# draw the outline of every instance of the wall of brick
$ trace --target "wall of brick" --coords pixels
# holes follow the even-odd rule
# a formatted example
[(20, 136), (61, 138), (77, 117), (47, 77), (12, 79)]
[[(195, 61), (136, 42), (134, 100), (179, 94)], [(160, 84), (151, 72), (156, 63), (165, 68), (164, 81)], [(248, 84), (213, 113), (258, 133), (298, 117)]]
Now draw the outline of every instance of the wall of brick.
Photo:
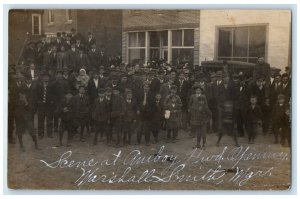
[(76, 10), (72, 10), (71, 12), (72, 18), (72, 22), (67, 22), (66, 17), (66, 10), (64, 9), (60, 9), (62, 10), (52, 10), (52, 11), (54, 14), (54, 20), (53, 24), (49, 24), (48, 21), (49, 10), (46, 10), (44, 11), (42, 23), (43, 25), (44, 34), (55, 34), (55, 36), (57, 32), (70, 32), (71, 29), (74, 28), (76, 29), (77, 25), (77, 12)]
[[(43, 12), (39, 10), (10, 10), (9, 15), (8, 31), (8, 35), (9, 43), (8, 41), (9, 60), (9, 64), (17, 64), (20, 53), (24, 44), (25, 39), (27, 38), (27, 43), (30, 41), (34, 41), (40, 38), (38, 37), (40, 36), (32, 36), (32, 15), (33, 13), (37, 14), (41, 14)], [(28, 38), (26, 33), (28, 32), (29, 33)]]
[(94, 36), (97, 41), (97, 46), (105, 45), (108, 55), (117, 55), (118, 53), (122, 53), (122, 11), (118, 10), (77, 10), (77, 28), (78, 32), (82, 34), (87, 39), (87, 32), (93, 32)]
[(201, 10), (200, 15), (200, 50), (199, 54), (200, 58), (199, 63), (204, 60), (208, 60), (215, 59), (215, 49), (217, 45), (217, 37), (216, 33), (217, 29), (217, 26), (230, 26), (263, 24), (267, 24), (268, 28), (267, 33), (267, 41), (266, 59), (272, 67), (280, 68), (284, 71), (284, 67), (288, 65), (289, 61), (290, 37), (291, 16), (291, 12), (288, 10)]
[(123, 10), (123, 31), (142, 30), (152, 30), (167, 29), (190, 28), (194, 28), (199, 27), (199, 10)]

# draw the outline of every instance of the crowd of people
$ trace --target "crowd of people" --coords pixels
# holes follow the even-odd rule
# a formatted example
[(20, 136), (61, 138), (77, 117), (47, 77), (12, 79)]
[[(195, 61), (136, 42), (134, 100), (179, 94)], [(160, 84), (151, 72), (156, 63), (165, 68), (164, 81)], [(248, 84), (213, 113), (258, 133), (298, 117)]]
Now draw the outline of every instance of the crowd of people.
[[(219, 135), (215, 145), (219, 146), (223, 135), (228, 134), (233, 137), (234, 145), (239, 146), (238, 137), (247, 137), (249, 144), (253, 144), (261, 128), (263, 135), (274, 134), (274, 144), (280, 144), (284, 146), (291, 144), (291, 119), (290, 115), (291, 95), (291, 74), (288, 66), (283, 74), (273, 71), (263, 58), (259, 58), (252, 71), (250, 78), (242, 72), (233, 72), (227, 62), (223, 62), (224, 67), (216, 71), (209, 71), (200, 66), (193, 66), (189, 64), (175, 65), (163, 62), (145, 65), (137, 64), (123, 64), (120, 54), (113, 58), (108, 58), (103, 47), (98, 48), (91, 32), (86, 40), (72, 29), (71, 34), (58, 34), (53, 41), (45, 39), (36, 43), (29, 43), (20, 65), (9, 67), (9, 122), (8, 137), (9, 143), (14, 144), (16, 134), (21, 150), (25, 151), (23, 140), (23, 135), (26, 131), (31, 135), (36, 149), (39, 150), (38, 139), (44, 139), (45, 134), (49, 139), (58, 133), (58, 146), (62, 146), (65, 133), (67, 138), (66, 145), (70, 146), (78, 133), (81, 142), (85, 142), (86, 136), (94, 136), (93, 144), (98, 144), (105, 141), (108, 146), (122, 147), (133, 144), (142, 144), (144, 139), (147, 146), (153, 143), (162, 142), (160, 134), (165, 133), (165, 143), (176, 143), (179, 139), (179, 133), (185, 133), (192, 138), (197, 138), (195, 147), (205, 149), (206, 143), (206, 136), (215, 133)], [(36, 113), (38, 120), (34, 120)]]

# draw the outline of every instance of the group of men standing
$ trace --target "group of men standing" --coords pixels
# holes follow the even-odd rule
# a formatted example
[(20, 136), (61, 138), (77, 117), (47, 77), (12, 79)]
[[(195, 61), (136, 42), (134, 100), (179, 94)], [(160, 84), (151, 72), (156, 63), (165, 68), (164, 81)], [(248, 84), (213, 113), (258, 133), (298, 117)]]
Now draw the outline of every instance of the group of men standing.
[[(261, 57), (253, 69), (253, 73), (249, 79), (242, 73), (233, 72), (226, 62), (221, 70), (215, 71), (206, 71), (200, 66), (178, 66), (164, 65), (159, 69), (148, 66), (142, 69), (140, 65), (121, 64), (121, 58), (110, 60), (106, 59), (103, 52), (99, 54), (90, 32), (86, 44), (81, 46), (82, 38), (75, 34), (62, 38), (60, 34), (43, 53), (42, 59), (39, 55), (41, 43), (38, 43), (33, 55), (27, 51), (24, 55), (25, 63), (30, 67), (17, 66), (14, 71), (10, 71), (9, 94), (9, 142), (14, 144), (14, 132), (13, 127), (15, 122), (15, 129), (22, 151), (25, 151), (22, 136), (26, 130), (30, 133), (35, 144), (36, 149), (40, 149), (34, 127), (34, 115), (38, 116), (38, 138), (43, 140), (45, 135), (49, 138), (53, 138), (55, 132), (59, 133), (58, 145), (63, 146), (63, 136), (67, 131), (67, 145), (68, 147), (78, 132), (80, 141), (85, 142), (86, 136), (94, 134), (93, 143), (96, 145), (105, 138), (108, 145), (119, 147), (134, 143), (141, 144), (144, 136), (146, 146), (160, 141), (160, 132), (167, 131), (166, 142), (176, 142), (179, 138), (179, 130), (182, 129), (193, 137), (197, 137), (196, 148), (205, 147), (207, 133), (218, 133), (217, 147), (225, 133), (230, 133), (234, 140), (236, 146), (239, 146), (237, 137), (244, 137), (247, 131), (249, 145), (253, 144), (258, 132), (258, 127), (262, 126), (264, 136), (269, 132), (274, 134), (275, 144), (279, 143), (279, 134), (283, 146), (286, 140), (290, 146), (290, 122), (291, 78), (289, 70), (282, 75), (278, 72), (273, 73), (269, 65)], [(131, 137), (136, 134), (136, 138)]]

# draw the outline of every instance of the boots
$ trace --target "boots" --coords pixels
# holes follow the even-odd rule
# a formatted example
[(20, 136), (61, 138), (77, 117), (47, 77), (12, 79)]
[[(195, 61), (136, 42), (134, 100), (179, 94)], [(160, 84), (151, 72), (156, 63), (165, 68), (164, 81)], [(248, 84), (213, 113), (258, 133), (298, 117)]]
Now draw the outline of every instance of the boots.
[(20, 146), (20, 150), (23, 152), (25, 152), (26, 151), (24, 145), (23, 146), (22, 134), (19, 134), (18, 137), (19, 142)]
[(38, 145), (37, 139), (36, 135), (33, 135), (32, 138), (34, 142), (35, 146), (36, 151), (37, 150), (41, 150)]

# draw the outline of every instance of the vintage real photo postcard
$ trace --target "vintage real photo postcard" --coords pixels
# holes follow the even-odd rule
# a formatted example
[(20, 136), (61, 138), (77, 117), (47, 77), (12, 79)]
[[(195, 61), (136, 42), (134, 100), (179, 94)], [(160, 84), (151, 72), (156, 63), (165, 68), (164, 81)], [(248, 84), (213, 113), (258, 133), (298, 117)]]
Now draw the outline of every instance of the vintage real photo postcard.
[(10, 9), (8, 21), (9, 56), (8, 75), (8, 180), (8, 189), (45, 190), (238, 190), (288, 190), (291, 186), (291, 112), (292, 64), (291, 10), (273, 9), (240, 9), (159, 10), (43, 9)]

